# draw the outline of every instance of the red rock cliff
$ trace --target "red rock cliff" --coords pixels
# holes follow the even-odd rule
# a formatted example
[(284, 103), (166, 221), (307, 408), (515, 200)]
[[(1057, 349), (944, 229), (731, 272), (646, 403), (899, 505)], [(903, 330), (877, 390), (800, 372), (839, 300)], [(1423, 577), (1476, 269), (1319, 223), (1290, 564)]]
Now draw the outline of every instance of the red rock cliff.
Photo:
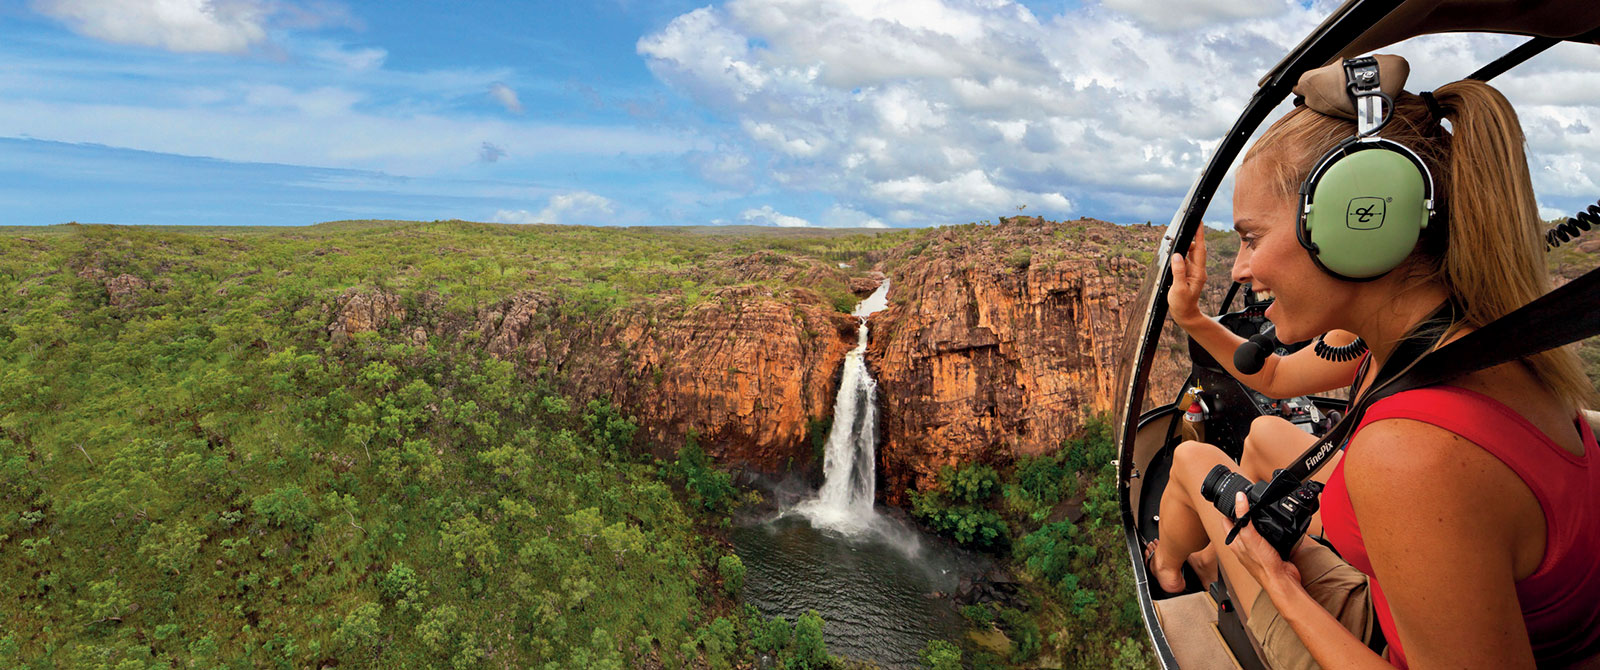
[(675, 447), (692, 427), (709, 454), (721, 461), (773, 473), (806, 465), (812, 453), (805, 436), (809, 422), (831, 416), (834, 378), (846, 352), (853, 344), (856, 319), (839, 312), (818, 294), (804, 289), (777, 291), (756, 285), (723, 288), (691, 307), (665, 301), (619, 311), (602, 320), (588, 321), (563, 317), (539, 318), (539, 312), (557, 309), (553, 301), (537, 293), (521, 296), (481, 316), (478, 323), (491, 351), (521, 361), (531, 368), (548, 365), (577, 398), (610, 397), (615, 405), (636, 416), (649, 439)]
[(1112, 408), (1125, 326), (1161, 229), (1148, 226), (1119, 226), (1098, 221), (1050, 222), (1020, 216), (996, 226), (947, 228), (887, 259), (880, 267), (891, 277), (890, 308), (873, 317), (867, 361), (880, 387), (880, 490), (889, 502), (902, 503), (906, 487), (927, 486), (942, 466), (971, 461), (1000, 461), (1054, 449), (1090, 415)]
[[(1160, 229), (1092, 221), (1050, 222), (1020, 217), (996, 226), (960, 226), (935, 230), (887, 254), (878, 267), (894, 280), (888, 308), (874, 316), (867, 360), (880, 386), (880, 490), (889, 502), (902, 503), (907, 486), (926, 486), (941, 466), (975, 460), (999, 461), (1054, 449), (1091, 414), (1112, 408), (1124, 332)], [(671, 450), (692, 427), (709, 453), (725, 463), (774, 473), (809, 465), (814, 456), (807, 438), (808, 423), (830, 418), (843, 356), (854, 344), (857, 319), (838, 311), (840, 301), (800, 287), (828, 282), (870, 292), (882, 275), (848, 277), (831, 262), (767, 252), (718, 259), (704, 270), (725, 288), (710, 290), (699, 301), (670, 296), (591, 314), (547, 292), (530, 290), (482, 308), (467, 322), (442, 318), (437, 296), (420, 295), (409, 312), (393, 294), (351, 291), (339, 296), (328, 332), (336, 337), (395, 324), (415, 342), (432, 335), (466, 338), (529, 372), (548, 367), (569, 393), (581, 400), (605, 396), (639, 420), (645, 436)], [(1167, 394), (1187, 370), (1177, 353), (1180, 338), (1174, 330), (1157, 368), (1153, 393)], [(1214, 283), (1226, 280), (1226, 270), (1213, 266)]]
[(400, 297), (389, 292), (349, 290), (336, 298), (328, 332), (335, 339), (394, 325), (414, 341), (434, 335), (476, 342), (497, 357), (518, 362), (525, 374), (548, 368), (566, 392), (580, 401), (602, 397), (638, 419), (645, 437), (670, 450), (680, 446), (688, 430), (695, 429), (708, 453), (723, 462), (773, 472), (807, 466), (813, 455), (806, 433), (810, 422), (831, 417), (836, 378), (845, 353), (854, 346), (857, 320), (837, 310), (836, 302), (808, 288), (771, 288), (777, 286), (814, 286), (829, 280), (842, 291), (851, 279), (831, 263), (762, 252), (713, 260), (701, 271), (714, 287), (695, 301), (675, 295), (592, 312), (545, 291), (529, 290), (480, 308), (470, 322), (449, 318), (438, 295), (417, 295), (418, 310), (404, 310)]

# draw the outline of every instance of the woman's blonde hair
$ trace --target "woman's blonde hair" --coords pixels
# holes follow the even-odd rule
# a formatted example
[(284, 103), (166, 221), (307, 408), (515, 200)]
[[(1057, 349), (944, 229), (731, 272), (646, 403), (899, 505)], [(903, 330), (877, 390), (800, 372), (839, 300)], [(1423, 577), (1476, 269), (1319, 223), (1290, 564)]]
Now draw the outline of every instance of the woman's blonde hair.
[[(1524, 148), (1524, 137), (1515, 111), (1501, 93), (1481, 81), (1462, 80), (1442, 87), (1432, 93), (1453, 130), (1447, 132), (1422, 98), (1409, 92), (1396, 95), (1393, 116), (1379, 134), (1408, 147), (1420, 156), (1434, 177), (1437, 214), (1408, 263), (1418, 280), (1441, 282), (1463, 309), (1465, 326), (1480, 327), (1547, 293), (1551, 287), (1546, 263), (1542, 221), (1539, 217)], [(1278, 195), (1294, 198), (1318, 158), (1354, 133), (1354, 123), (1299, 106), (1270, 127), (1245, 156), (1245, 164), (1256, 160)], [(1562, 398), (1580, 407), (1592, 406), (1596, 396), (1573, 346), (1538, 353), (1525, 359), (1535, 374)]]

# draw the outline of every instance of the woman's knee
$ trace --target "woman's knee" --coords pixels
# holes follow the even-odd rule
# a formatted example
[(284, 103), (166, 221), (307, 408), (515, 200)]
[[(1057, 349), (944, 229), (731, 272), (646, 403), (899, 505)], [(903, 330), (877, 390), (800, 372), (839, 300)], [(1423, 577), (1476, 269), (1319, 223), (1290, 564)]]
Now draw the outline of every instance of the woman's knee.
[(1254, 479), (1263, 479), (1269, 477), (1274, 469), (1283, 466), (1271, 440), (1277, 435), (1281, 435), (1281, 429), (1285, 427), (1298, 431), (1291, 423), (1280, 417), (1269, 415), (1262, 415), (1253, 420), (1243, 443), (1239, 468), (1243, 474)]
[(1216, 464), (1224, 464), (1233, 467), (1231, 459), (1217, 446), (1207, 443), (1189, 440), (1181, 443), (1174, 450), (1172, 475), (1169, 481), (1177, 482), (1186, 489), (1198, 490), (1202, 479)]

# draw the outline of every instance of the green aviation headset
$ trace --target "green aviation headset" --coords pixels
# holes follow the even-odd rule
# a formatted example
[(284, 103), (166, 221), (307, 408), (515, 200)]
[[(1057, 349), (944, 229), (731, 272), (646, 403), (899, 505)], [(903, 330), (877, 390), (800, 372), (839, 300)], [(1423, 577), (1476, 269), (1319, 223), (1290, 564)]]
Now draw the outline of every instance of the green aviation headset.
[(1298, 240), (1322, 271), (1345, 281), (1370, 281), (1390, 272), (1410, 255), (1424, 229), (1434, 215), (1434, 180), (1417, 153), (1398, 143), (1376, 134), (1391, 119), (1394, 101), (1379, 88), (1379, 66), (1373, 57), (1346, 59), (1343, 64), (1349, 89), (1357, 111), (1357, 134), (1334, 147), (1320, 158), (1299, 190)]

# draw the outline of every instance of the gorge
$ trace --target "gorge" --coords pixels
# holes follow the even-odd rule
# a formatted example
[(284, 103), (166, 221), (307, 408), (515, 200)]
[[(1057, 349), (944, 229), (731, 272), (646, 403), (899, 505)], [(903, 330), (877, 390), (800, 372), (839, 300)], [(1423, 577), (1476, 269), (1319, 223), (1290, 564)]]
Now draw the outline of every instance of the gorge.
[[(1081, 475), (1108, 457), (1088, 446), (1052, 453), (1102, 406), (1116, 362), (1116, 339), (1155, 229), (1017, 217), (1000, 223), (893, 232), (589, 228), (433, 222), (344, 222), (278, 230), (133, 228), (71, 225), (0, 233), (0, 568), (0, 664), (86, 666), (124, 660), (181, 666), (274, 663), (292, 666), (678, 667), (822, 658), (824, 637), (835, 652), (901, 667), (918, 662), (919, 644), (957, 640), (971, 626), (1013, 639), (987, 646), (989, 655), (1102, 654), (1133, 643), (1117, 602), (1093, 599), (1113, 592), (1117, 565), (1093, 559), (1072, 521), (1103, 500)], [(821, 530), (800, 514), (750, 520), (734, 480), (788, 479), (767, 498), (774, 513), (814, 497), (904, 530), (908, 499), (930, 500), (958, 465), (967, 489), (934, 506), (957, 521), (987, 518), (1017, 489), (1018, 556), (1073, 557), (1091, 590), (1062, 581), (1058, 568), (1040, 568), (1047, 601), (1023, 601), (1015, 578), (939, 540)], [(861, 599), (822, 622), (794, 609), (826, 609), (842, 598), (778, 601), (796, 575), (858, 593)], [(1076, 616), (1122, 621), (1103, 626), (1045, 641), (1039, 621), (1063, 627)], [(864, 320), (849, 312), (876, 291), (888, 301)], [(829, 466), (828, 440), (840, 448), (876, 452)], [(1046, 476), (1011, 480), (1014, 462)], [(860, 374), (845, 384), (847, 358)]]
[[(939, 467), (977, 460), (999, 462), (1054, 449), (1090, 416), (1110, 409), (1127, 306), (1133, 303), (1159, 229), (1094, 221), (1054, 222), (1017, 216), (992, 226), (955, 226), (927, 231), (923, 238), (875, 254), (876, 271), (851, 275), (831, 264), (765, 252), (717, 260), (713, 270), (743, 284), (716, 289), (709, 300), (684, 308), (662, 298), (621, 309), (605, 323), (562, 316), (561, 301), (547, 292), (526, 291), (478, 310), (472, 324), (404, 313), (397, 297), (354, 293), (339, 298), (334, 329), (355, 332), (390, 319), (419, 324), (418, 336), (474, 334), (491, 353), (534, 369), (543, 366), (563, 373), (565, 388), (580, 398), (605, 397), (637, 417), (647, 437), (664, 443), (694, 428), (707, 451), (720, 462), (769, 474), (823, 467), (811, 433), (831, 416), (839, 369), (857, 341), (857, 321), (812, 288), (828, 278), (865, 296), (879, 287), (884, 270), (902, 278), (895, 298), (871, 318), (877, 331), (864, 354), (886, 399), (880, 429), (877, 499), (903, 505), (906, 488), (931, 485)], [(1179, 355), (1159, 363), (1160, 374), (1179, 375)], [(423, 298), (422, 310), (436, 312), (438, 299)], [(772, 288), (773, 281), (796, 285), (786, 291)]]

